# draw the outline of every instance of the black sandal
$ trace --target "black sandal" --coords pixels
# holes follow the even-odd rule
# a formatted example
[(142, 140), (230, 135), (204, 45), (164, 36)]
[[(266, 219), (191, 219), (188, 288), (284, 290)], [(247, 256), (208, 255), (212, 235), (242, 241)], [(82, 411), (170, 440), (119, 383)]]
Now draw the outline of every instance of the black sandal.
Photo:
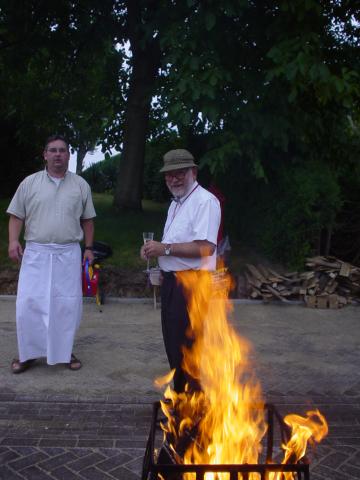
[(24, 362), (20, 362), (19, 359), (13, 359), (12, 363), (11, 364), (11, 370), (13, 374), (19, 374), (27, 370), (36, 360), (37, 359), (30, 359)]
[(75, 371), (81, 369), (82, 365), (81, 361), (73, 354), (71, 354), (71, 360), (68, 365), (68, 368), (71, 370)]

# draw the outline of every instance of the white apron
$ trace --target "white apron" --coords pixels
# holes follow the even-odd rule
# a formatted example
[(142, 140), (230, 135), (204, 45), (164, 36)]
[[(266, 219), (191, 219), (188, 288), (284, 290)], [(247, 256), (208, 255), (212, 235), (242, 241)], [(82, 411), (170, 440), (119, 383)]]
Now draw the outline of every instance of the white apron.
[(22, 261), (19, 278), (16, 305), (16, 316), (19, 357), (21, 362), (35, 358), (46, 357), (49, 365), (70, 362), (71, 355), (76, 331), (80, 324), (82, 313), (81, 256), (81, 250), (78, 243), (62, 245), (42, 244), (27, 242)]

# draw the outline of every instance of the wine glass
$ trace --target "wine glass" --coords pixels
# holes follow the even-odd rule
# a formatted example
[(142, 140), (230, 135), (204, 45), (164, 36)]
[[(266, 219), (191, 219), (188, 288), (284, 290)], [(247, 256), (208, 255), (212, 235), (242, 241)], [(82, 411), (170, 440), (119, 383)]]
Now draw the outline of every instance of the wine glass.
[[(143, 232), (143, 241), (145, 245), (148, 241), (153, 240), (154, 234), (154, 232)], [(149, 273), (149, 258), (147, 258), (147, 268), (146, 272)]]

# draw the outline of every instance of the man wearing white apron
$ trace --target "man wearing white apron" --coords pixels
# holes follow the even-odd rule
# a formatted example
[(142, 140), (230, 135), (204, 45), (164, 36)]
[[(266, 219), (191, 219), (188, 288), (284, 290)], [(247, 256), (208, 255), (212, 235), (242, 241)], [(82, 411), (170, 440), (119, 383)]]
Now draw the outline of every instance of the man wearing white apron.
[[(92, 263), (94, 258), (92, 252), (94, 233), (93, 219), (96, 215), (89, 185), (82, 177), (68, 171), (68, 166), (70, 155), (68, 142), (62, 136), (52, 136), (47, 140), (44, 152), (45, 169), (27, 177), (20, 184), (7, 210), (9, 216), (9, 257), (14, 261), (21, 262), (16, 305), (16, 317), (19, 359), (14, 359), (11, 366), (13, 373), (20, 373), (26, 370), (37, 358), (46, 357), (48, 364), (66, 363), (71, 370), (78, 370), (82, 365), (72, 352), (75, 335), (82, 316), (81, 252), (79, 242), (84, 238), (85, 244), (84, 259)], [(24, 252), (19, 240), (24, 223), (26, 246)]]

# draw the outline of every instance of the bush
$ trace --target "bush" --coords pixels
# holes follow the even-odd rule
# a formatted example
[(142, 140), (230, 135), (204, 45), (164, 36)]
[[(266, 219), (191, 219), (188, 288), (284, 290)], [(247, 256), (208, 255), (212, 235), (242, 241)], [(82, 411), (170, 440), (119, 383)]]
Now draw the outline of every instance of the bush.
[[(162, 156), (169, 150), (173, 148), (178, 148), (177, 144), (179, 141), (175, 135), (170, 134), (169, 136), (165, 136), (155, 140), (149, 141), (146, 146), (144, 166), (143, 185), (143, 198), (150, 200), (161, 202), (167, 201), (169, 197), (169, 193), (165, 184), (163, 175), (159, 171), (163, 164)], [(99, 193), (113, 193), (115, 188), (118, 169), (118, 165), (121, 160), (121, 153), (112, 157), (109, 157), (100, 162), (96, 163), (87, 168), (82, 174), (83, 178), (87, 180), (94, 192)]]
[(82, 173), (82, 177), (88, 182), (91, 187), (92, 191), (98, 193), (113, 193), (116, 183), (117, 169), (118, 161), (119, 163), (120, 154), (119, 154), (112, 157), (108, 157), (101, 161), (93, 164), (89, 167)]
[(303, 267), (305, 257), (317, 252), (320, 237), (322, 230), (334, 224), (336, 214), (341, 208), (342, 204), (341, 193), (336, 174), (320, 162), (313, 162), (283, 163), (269, 173), (267, 181), (263, 179), (259, 179), (252, 175), (247, 166), (238, 161), (233, 175), (222, 178), (222, 189), (227, 195), (227, 199), (225, 212), (226, 224), (232, 235), (242, 242), (247, 246), (251, 246), (273, 259), (281, 262), (292, 268), (299, 268)]

